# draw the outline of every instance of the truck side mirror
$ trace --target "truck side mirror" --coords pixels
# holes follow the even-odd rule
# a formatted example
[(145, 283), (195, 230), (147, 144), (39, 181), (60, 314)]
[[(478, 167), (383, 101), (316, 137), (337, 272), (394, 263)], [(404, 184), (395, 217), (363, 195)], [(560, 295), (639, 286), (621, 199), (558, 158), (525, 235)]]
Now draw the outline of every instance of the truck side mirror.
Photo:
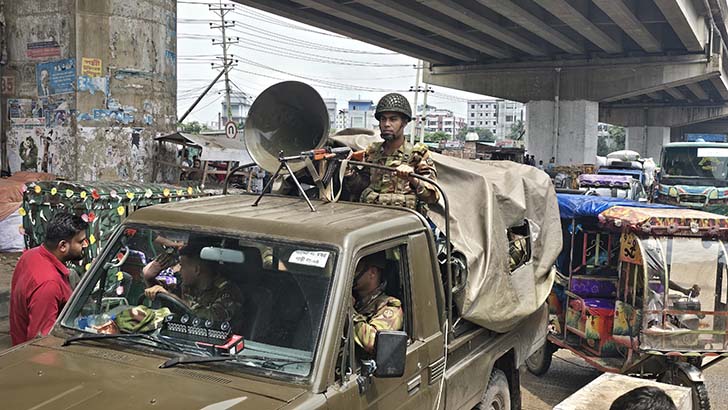
[(408, 339), (407, 333), (403, 331), (378, 331), (375, 343), (376, 359), (376, 369), (374, 372), (374, 377), (389, 378), (393, 378), (400, 377), (404, 374), (405, 368), (407, 343)]

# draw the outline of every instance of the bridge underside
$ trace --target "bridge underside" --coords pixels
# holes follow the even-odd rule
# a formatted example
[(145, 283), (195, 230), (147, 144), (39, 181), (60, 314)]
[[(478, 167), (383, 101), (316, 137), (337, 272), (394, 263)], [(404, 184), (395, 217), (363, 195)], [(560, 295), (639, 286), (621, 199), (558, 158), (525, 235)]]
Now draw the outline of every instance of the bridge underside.
[(598, 116), (601, 121), (628, 126), (681, 126), (728, 116), (728, 81), (725, 58), (726, 51), (728, 3), (724, 0), (313, 0), (235, 0), (240, 3), (422, 59), (430, 64), (425, 76), (428, 83), (524, 102), (553, 100), (590, 101), (598, 104)]

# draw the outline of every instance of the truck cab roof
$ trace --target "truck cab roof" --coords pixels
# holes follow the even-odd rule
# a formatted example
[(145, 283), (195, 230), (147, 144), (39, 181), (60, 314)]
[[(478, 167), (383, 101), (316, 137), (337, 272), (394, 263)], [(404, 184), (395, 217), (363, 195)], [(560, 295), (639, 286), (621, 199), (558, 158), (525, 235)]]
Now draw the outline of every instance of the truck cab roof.
[(258, 195), (244, 194), (240, 195), (215, 196), (152, 206), (140, 209), (130, 215), (126, 222), (155, 226), (178, 228), (198, 227), (204, 231), (223, 232), (236, 235), (247, 233), (263, 234), (291, 240), (305, 240), (336, 245), (341, 245), (350, 240), (364, 242), (397, 236), (422, 229), (427, 226), (421, 215), (409, 209), (347, 202), (332, 202), (312, 201), (317, 212), (312, 212), (302, 198), (288, 196), (266, 195), (257, 206), (252, 206)]

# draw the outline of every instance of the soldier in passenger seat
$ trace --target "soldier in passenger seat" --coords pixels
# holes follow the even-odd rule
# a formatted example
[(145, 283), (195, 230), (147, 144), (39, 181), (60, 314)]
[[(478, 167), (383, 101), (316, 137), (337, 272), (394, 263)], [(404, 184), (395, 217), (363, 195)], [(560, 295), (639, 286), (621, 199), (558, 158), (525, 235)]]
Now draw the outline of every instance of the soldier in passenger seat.
[(369, 354), (374, 354), (376, 335), (378, 331), (387, 330), (402, 330), (404, 318), (401, 301), (395, 297), (390, 296), (385, 293), (386, 283), (382, 278), (386, 262), (385, 253), (382, 251), (362, 258), (357, 266), (353, 289), (354, 308), (356, 312), (353, 319), (355, 342)]

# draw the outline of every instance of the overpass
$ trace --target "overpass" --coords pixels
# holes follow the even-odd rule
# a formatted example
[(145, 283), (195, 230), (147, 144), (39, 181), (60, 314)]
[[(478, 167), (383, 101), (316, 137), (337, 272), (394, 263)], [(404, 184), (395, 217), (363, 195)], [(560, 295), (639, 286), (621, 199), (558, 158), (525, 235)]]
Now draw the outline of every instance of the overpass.
[(529, 150), (545, 161), (553, 155), (560, 164), (593, 163), (597, 145), (596, 124), (598, 120), (628, 127), (628, 147), (649, 155), (659, 155), (659, 148), (670, 139), (670, 129), (728, 117), (728, 78), (726, 74), (728, 0), (320, 0), (234, 0), (240, 3), (354, 38), (421, 59), (430, 64), (425, 76), (427, 83), (528, 103), (527, 142)]

